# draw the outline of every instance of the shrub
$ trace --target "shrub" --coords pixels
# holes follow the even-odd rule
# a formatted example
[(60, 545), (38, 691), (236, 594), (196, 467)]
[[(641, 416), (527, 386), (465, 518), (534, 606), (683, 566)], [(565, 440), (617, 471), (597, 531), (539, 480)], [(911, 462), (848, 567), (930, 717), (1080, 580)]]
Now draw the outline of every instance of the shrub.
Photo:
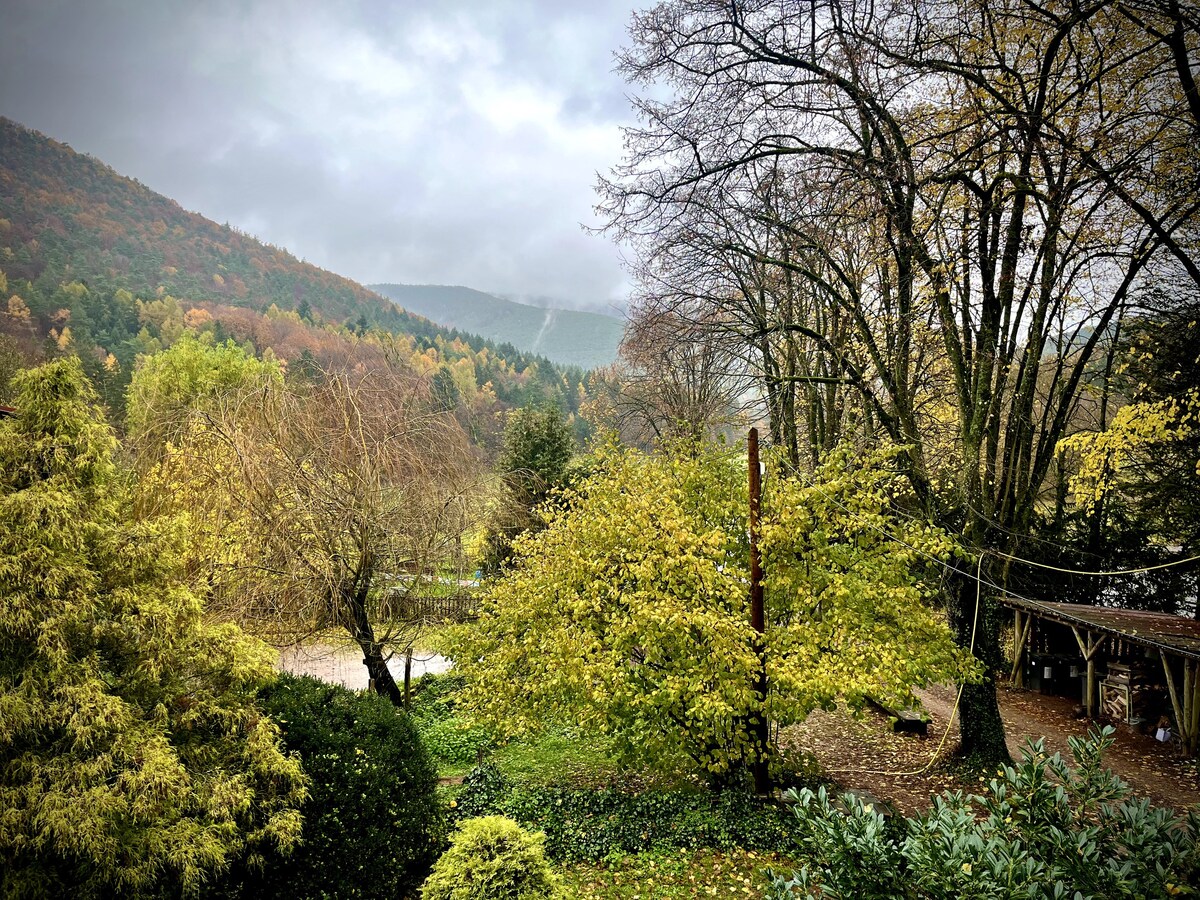
[(491, 734), (455, 712), (455, 695), (463, 686), (463, 678), (455, 673), (437, 674), (423, 675), (416, 685), (411, 716), (421, 732), (422, 741), (429, 753), (437, 759), (447, 763), (469, 763), (493, 745)]
[(438, 721), (420, 721), (419, 725), (424, 745), (431, 755), (444, 762), (454, 764), (469, 763), (479, 757), (480, 751), (485, 751), (492, 746), (492, 739), (487, 731), (462, 718), (453, 717)]
[(511, 793), (512, 786), (496, 764), (487, 760), (470, 772), (463, 780), (463, 788), (456, 800), (455, 815), (461, 819), (477, 817), (497, 810), (501, 802)]
[(282, 727), (286, 748), (299, 754), (311, 782), (311, 800), (301, 809), (305, 817), (302, 846), (289, 859), (270, 858), (262, 871), (242, 874), (247, 896), (299, 898), (363, 898), (403, 896), (418, 886), (428, 872), (445, 830), (435, 796), (436, 773), (408, 716), (381, 696), (356, 692), (307, 677), (284, 676), (263, 695), (263, 705)]
[(795, 825), (788, 810), (774, 803), (762, 801), (742, 791), (728, 790), (717, 794), (699, 790), (651, 790), (634, 794), (614, 788), (582, 790), (535, 786), (512, 786), (495, 765), (489, 762), (473, 770), (464, 780), (464, 789), (456, 800), (458, 815), (504, 814), (524, 825), (544, 832), (547, 852), (556, 860), (600, 860), (611, 854), (636, 853), (649, 850), (712, 848), (726, 850), (739, 848), (769, 851), (794, 849)]
[(892, 824), (851, 796), (833, 804), (824, 790), (798, 792), (795, 812), (800, 825), (802, 853), (811, 862), (790, 878), (775, 878), (773, 898), (853, 896), (857, 900), (980, 898), (1164, 898), (1187, 893), (1200, 881), (1200, 815), (1193, 809), (1186, 818), (1129, 798), (1129, 787), (1100, 765), (1101, 755), (1112, 743), (1112, 728), (1092, 732), (1086, 740), (1069, 739), (1075, 767), (1068, 765), (1058, 753), (1048, 757), (1042, 740), (1028, 745), (1019, 764), (1002, 768), (984, 796), (944, 794), (928, 813)]
[(525, 831), (515, 822), (500, 815), (467, 820), (452, 840), (450, 847), (438, 861), (422, 889), (422, 900), (536, 900), (561, 897), (561, 891), (557, 880), (545, 858), (542, 835)]

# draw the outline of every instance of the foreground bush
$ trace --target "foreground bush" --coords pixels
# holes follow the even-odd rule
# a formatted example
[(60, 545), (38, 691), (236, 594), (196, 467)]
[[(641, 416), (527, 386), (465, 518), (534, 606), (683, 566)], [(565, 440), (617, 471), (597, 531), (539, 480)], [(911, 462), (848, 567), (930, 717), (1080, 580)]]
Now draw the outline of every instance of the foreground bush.
[(405, 896), (419, 885), (428, 872), (443, 834), (442, 817), (435, 797), (436, 773), (407, 715), (379, 695), (351, 691), (307, 677), (284, 676), (263, 695), (263, 705), (283, 729), (286, 748), (299, 754), (311, 782), (311, 799), (304, 807), (303, 844), (289, 859), (271, 858), (262, 871), (239, 874), (243, 896), (289, 898), (368, 898)]
[(804, 856), (812, 862), (790, 878), (775, 879), (774, 899), (815, 896), (864, 900), (980, 898), (1057, 898), (1113, 900), (1193, 896), (1200, 881), (1200, 815), (1193, 809), (1185, 818), (1129, 797), (1129, 787), (1101, 766), (1101, 753), (1112, 745), (1112, 728), (1092, 732), (1086, 740), (1069, 739), (1076, 766), (1070, 766), (1057, 754), (1048, 757), (1042, 741), (1028, 745), (1019, 765), (1003, 768), (984, 797), (952, 793), (937, 799), (928, 814), (892, 823), (849, 795), (834, 804), (823, 790), (798, 792), (796, 809)]
[(561, 897), (558, 881), (545, 858), (542, 835), (525, 831), (515, 822), (500, 815), (467, 820), (452, 840), (451, 846), (438, 861), (422, 889), (422, 900), (539, 900)]

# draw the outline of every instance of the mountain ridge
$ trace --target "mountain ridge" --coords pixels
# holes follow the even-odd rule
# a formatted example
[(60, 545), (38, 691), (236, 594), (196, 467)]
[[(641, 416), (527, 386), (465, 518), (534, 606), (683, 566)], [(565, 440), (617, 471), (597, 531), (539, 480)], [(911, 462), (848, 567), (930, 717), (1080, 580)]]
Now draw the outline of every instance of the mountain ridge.
[(576, 310), (533, 306), (460, 285), (419, 285), (395, 283), (376, 283), (366, 287), (395, 302), (404, 309), (444, 326), (480, 335), (500, 343), (507, 343), (520, 350), (541, 355), (560, 365), (573, 365), (588, 369), (608, 365), (615, 361), (623, 330), (622, 321), (598, 313)]
[[(218, 224), (90, 156), (0, 116), (0, 290), (0, 377), (20, 358), (29, 364), (46, 355), (75, 349), (85, 361), (89, 378), (109, 382), (106, 395), (116, 403), (138, 355), (166, 347), (185, 328), (213, 330), (215, 340), (235, 335), (264, 352), (277, 332), (299, 353), (303, 345), (319, 349), (327, 330), (357, 341), (375, 328), (412, 339), (415, 365), (441, 378), (447, 396), (484, 397), (477, 407), (491, 415), (498, 407), (550, 401), (576, 413), (585, 378), (583, 372), (463, 330), (445, 328), (346, 278), (303, 261), (232, 226)], [(293, 339), (301, 328), (313, 329), (311, 339)], [(254, 316), (233, 316), (235, 309), (250, 311)]]

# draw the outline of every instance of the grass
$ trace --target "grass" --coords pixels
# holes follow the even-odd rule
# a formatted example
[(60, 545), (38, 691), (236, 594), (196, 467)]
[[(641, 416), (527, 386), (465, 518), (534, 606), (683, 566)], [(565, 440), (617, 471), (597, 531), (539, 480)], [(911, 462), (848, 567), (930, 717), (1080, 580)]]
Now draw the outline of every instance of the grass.
[(789, 873), (794, 864), (776, 855), (741, 851), (729, 853), (702, 850), (673, 853), (651, 852), (621, 857), (596, 864), (580, 863), (559, 868), (568, 896), (582, 900), (680, 900), (687, 898), (764, 898), (770, 881), (765, 871), (769, 868)]
[(613, 757), (607, 742), (599, 738), (584, 742), (574, 730), (555, 730), (528, 739), (511, 741), (495, 749), (490, 757), (512, 782), (531, 785), (553, 785), (579, 787), (596, 787), (611, 783), (621, 778), (623, 773)]

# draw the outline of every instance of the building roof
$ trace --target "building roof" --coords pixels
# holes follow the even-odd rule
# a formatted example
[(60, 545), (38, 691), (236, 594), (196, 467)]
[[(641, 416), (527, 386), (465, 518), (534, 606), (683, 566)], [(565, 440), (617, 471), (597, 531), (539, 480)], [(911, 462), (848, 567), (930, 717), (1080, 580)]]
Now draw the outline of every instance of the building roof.
[(1118, 636), (1123, 639), (1200, 661), (1200, 621), (1166, 613), (1133, 610), (1082, 604), (1034, 601), (1005, 596), (999, 599), (1001, 603), (1011, 608), (1027, 611), (1046, 619)]

